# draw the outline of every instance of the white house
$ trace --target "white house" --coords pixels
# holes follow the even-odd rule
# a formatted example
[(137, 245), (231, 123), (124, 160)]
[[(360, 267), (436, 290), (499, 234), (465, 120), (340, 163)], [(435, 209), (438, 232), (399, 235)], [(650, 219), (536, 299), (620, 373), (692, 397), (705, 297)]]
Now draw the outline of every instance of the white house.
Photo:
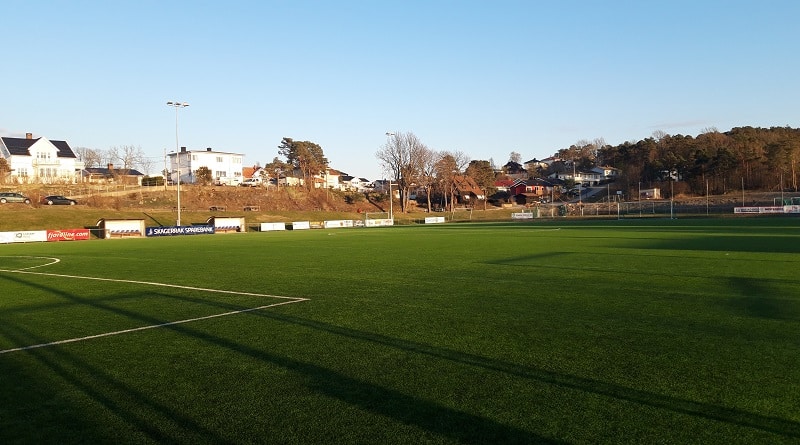
[(326, 167), (325, 171), (321, 174), (315, 175), (313, 179), (315, 188), (340, 189), (340, 177), (344, 174), (339, 171), (332, 168)]
[(26, 138), (0, 137), (0, 156), (7, 160), (11, 169), (9, 180), (19, 183), (33, 182), (44, 183), (73, 183), (77, 182), (84, 165), (65, 141), (52, 140), (42, 137), (34, 139), (31, 133), (26, 133)]
[(600, 176), (597, 172), (591, 171), (578, 171), (573, 174), (573, 172), (565, 171), (560, 172), (556, 172), (549, 175), (548, 178), (566, 181), (572, 180), (576, 183), (588, 183), (592, 185), (597, 185), (602, 178)]
[(179, 153), (168, 153), (170, 177), (171, 181), (177, 181), (179, 173), (181, 183), (195, 183), (195, 172), (202, 167), (208, 168), (212, 174), (212, 180), (221, 183), (238, 183), (242, 182), (243, 160), (244, 155), (233, 153), (214, 151), (210, 148), (203, 150), (188, 150), (182, 146)]
[(612, 167), (604, 166), (593, 167), (592, 171), (598, 174), (601, 178), (601, 180), (612, 180), (616, 179), (619, 174), (619, 169)]
[(344, 175), (340, 177), (341, 183), (343, 190), (357, 191), (362, 192), (372, 186), (369, 180), (365, 178), (361, 178), (348, 175)]

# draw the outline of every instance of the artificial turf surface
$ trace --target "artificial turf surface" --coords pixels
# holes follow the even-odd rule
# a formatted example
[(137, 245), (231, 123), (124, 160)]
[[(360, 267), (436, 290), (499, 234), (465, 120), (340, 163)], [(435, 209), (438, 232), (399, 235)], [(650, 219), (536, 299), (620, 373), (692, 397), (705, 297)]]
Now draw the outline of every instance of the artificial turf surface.
[[(0, 443), (796, 443), (800, 441), (800, 226), (796, 218), (454, 224), (370, 229), (342, 229), (0, 246), (0, 352), (0, 381)], [(12, 349), (86, 337), (93, 338), (21, 350)], [(52, 261), (41, 257), (60, 259), (59, 263), (18, 271)], [(248, 309), (282, 302), (289, 303), (256, 310)], [(256, 294), (220, 293), (210, 289)]]

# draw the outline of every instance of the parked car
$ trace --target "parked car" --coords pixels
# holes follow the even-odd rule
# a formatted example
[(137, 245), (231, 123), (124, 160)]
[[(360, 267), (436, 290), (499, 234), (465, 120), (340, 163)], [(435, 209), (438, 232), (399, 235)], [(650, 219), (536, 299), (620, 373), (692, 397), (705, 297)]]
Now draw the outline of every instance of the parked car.
[(50, 195), (52, 196), (47, 196), (42, 199), (42, 203), (48, 205), (73, 205), (77, 204), (77, 201), (60, 195)]
[(238, 185), (245, 187), (257, 187), (262, 185), (262, 181), (261, 178), (255, 177), (251, 178), (247, 178)]
[(21, 203), (30, 204), (31, 200), (27, 197), (19, 193), (4, 192), (0, 194), (0, 204), (11, 203)]

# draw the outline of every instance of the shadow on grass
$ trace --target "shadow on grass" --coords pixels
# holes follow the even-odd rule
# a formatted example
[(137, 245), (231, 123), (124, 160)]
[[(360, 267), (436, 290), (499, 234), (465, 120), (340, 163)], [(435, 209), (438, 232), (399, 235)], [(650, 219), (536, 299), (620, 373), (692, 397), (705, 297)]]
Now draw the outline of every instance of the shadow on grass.
[[(231, 443), (191, 418), (182, 415), (171, 408), (154, 400), (141, 391), (120, 382), (103, 369), (89, 364), (68, 353), (69, 348), (34, 348), (23, 352), (49, 370), (56, 376), (118, 417), (151, 440), (162, 443), (178, 443), (192, 437), (199, 441), (212, 441), (216, 443)], [(12, 356), (3, 356), (0, 366), (3, 384), (11, 383), (18, 388), (25, 388), (20, 392), (26, 400), (36, 393), (41, 400), (33, 406), (21, 400), (12, 401), (11, 406), (22, 407), (27, 419), (15, 419), (22, 428), (29, 428), (35, 416), (30, 414), (31, 408), (39, 411), (52, 408), (58, 411), (43, 415), (48, 421), (32, 433), (49, 435), (41, 439), (46, 442), (65, 443), (71, 440), (80, 443), (108, 443), (115, 438), (101, 435), (106, 428), (92, 423), (86, 415), (71, 408), (60, 405), (66, 398), (61, 398), (54, 404), (52, 390), (60, 385), (52, 375), (35, 377), (31, 370), (14, 367)], [(40, 344), (53, 340), (43, 338), (19, 325), (0, 323), (0, 334), (17, 344)], [(5, 274), (0, 277), (41, 290), (77, 303), (95, 306), (114, 312), (120, 312), (54, 288), (29, 282)], [(177, 425), (181, 434), (171, 435), (151, 423), (151, 418), (157, 418), (165, 424)], [(0, 437), (19, 439), (19, 435), (8, 425), (0, 433)], [(56, 422), (55, 430), (50, 422)], [(144, 320), (152, 323), (158, 320)], [(131, 407), (130, 400), (136, 401)]]
[(738, 277), (731, 277), (729, 286), (740, 296), (732, 296), (728, 301), (731, 308), (736, 311), (747, 316), (777, 320), (783, 320), (800, 321), (800, 300), (795, 294), (794, 298), (775, 296), (779, 294), (779, 290), (771, 288), (767, 279), (761, 278), (757, 279)]
[[(502, 424), (490, 419), (448, 408), (433, 402), (406, 395), (394, 390), (358, 380), (327, 368), (274, 354), (195, 330), (186, 325), (171, 325), (164, 328), (286, 369), (305, 377), (309, 387), (317, 392), (400, 422), (413, 425), (435, 434), (469, 444), (495, 443), (514, 444), (541, 443), (563, 443), (515, 427)], [(55, 347), (27, 350), (35, 359), (59, 377), (155, 441), (164, 442), (181, 442), (187, 438), (171, 437), (147, 419), (157, 418), (164, 422), (178, 424), (182, 433), (201, 441), (226, 442), (216, 432), (203, 427), (195, 421), (157, 402), (146, 394), (117, 380), (103, 369), (80, 360), (67, 352), (69, 348)], [(14, 276), (0, 275), (2, 278), (43, 291), (80, 304), (88, 305), (152, 325), (164, 321), (113, 307), (96, 300), (82, 298), (49, 286), (24, 280)], [(21, 327), (4, 324), (0, 326), (0, 333), (18, 344), (36, 338), (35, 334)], [(25, 376), (9, 376), (14, 380), (32, 385), (32, 390), (40, 390)], [(38, 342), (43, 343), (49, 340), (38, 338)]]
[(289, 316), (273, 312), (250, 313), (250, 315), (264, 317), (342, 336), (370, 342), (405, 351), (429, 356), (454, 362), (566, 388), (595, 394), (688, 415), (695, 416), (790, 437), (800, 438), (800, 423), (785, 419), (760, 415), (755, 413), (672, 397), (582, 377), (519, 365), (453, 350), (341, 327), (321, 322)]
[[(277, 355), (192, 329), (185, 325), (172, 325), (165, 328), (290, 370), (307, 378), (310, 387), (321, 393), (404, 423), (415, 425), (428, 431), (466, 443), (504, 442), (511, 443), (547, 442), (551, 440), (517, 428), (497, 423), (493, 420), (454, 410), (429, 401), (418, 399), (388, 388), (361, 381), (320, 366)], [(373, 343), (411, 353), (424, 355), (561, 387), (666, 410), (795, 438), (800, 437), (800, 423), (793, 421), (710, 404), (672, 397), (578, 376), (529, 367), (454, 350), (347, 328), (269, 311), (248, 314), (335, 335)], [(37, 352), (43, 364), (128, 421), (146, 432), (153, 427), (131, 409), (93, 385), (93, 380), (83, 380), (64, 371), (59, 362)], [(76, 303), (89, 305), (148, 324), (157, 324), (164, 321), (104, 304), (101, 300), (85, 299), (42, 284), (33, 283), (4, 274), (3, 278), (56, 295)], [(75, 363), (79, 367), (87, 368), (88, 374), (99, 377), (106, 387), (133, 399), (163, 417), (173, 418), (177, 414), (135, 390), (115, 382), (111, 377), (85, 363)], [(215, 438), (215, 432), (198, 428), (194, 421), (177, 415), (180, 424), (208, 438)], [(22, 340), (25, 335), (18, 326), (0, 325), (0, 329), (9, 339)], [(199, 299), (166, 295), (160, 297), (195, 302)], [(199, 300), (210, 305), (230, 310), (231, 305)], [(149, 433), (152, 437), (162, 439), (156, 430)]]

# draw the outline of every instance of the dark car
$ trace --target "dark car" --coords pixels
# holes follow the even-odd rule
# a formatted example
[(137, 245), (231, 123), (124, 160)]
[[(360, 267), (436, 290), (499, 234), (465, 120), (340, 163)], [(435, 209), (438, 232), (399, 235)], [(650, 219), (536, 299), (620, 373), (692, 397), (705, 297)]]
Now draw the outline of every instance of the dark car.
[(47, 196), (42, 199), (42, 203), (48, 205), (73, 205), (77, 204), (77, 201), (60, 195), (50, 195), (52, 196)]
[(0, 204), (10, 203), (14, 202), (21, 203), (30, 204), (31, 200), (27, 197), (21, 194), (17, 193), (4, 192), (0, 194)]

